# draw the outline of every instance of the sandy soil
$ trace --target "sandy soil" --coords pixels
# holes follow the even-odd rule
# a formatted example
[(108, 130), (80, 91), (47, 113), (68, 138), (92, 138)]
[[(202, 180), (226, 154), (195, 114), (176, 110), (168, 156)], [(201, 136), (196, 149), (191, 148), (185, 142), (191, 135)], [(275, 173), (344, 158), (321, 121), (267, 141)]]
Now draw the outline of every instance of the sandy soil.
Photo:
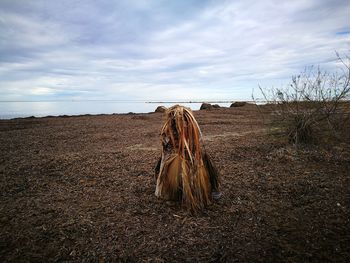
[(159, 132), (163, 116), (161, 113), (44, 118), (34, 118), (0, 121), (0, 262), (109, 262), (113, 261), (192, 262), (350, 262), (350, 158), (348, 145), (336, 145), (324, 147), (315, 146), (298, 150), (285, 144), (267, 134), (254, 106), (249, 105), (239, 108), (196, 111), (195, 115), (203, 132), (206, 148), (221, 173), (223, 198), (198, 215), (191, 215), (177, 204), (161, 201), (154, 196), (155, 184), (153, 176), (154, 167), (160, 152)]

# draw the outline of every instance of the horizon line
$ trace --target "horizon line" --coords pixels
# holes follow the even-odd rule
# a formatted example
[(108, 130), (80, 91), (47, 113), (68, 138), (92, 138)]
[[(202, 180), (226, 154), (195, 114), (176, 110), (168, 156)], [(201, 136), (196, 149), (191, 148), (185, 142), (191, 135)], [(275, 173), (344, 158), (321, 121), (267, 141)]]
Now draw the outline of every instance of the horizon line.
[(226, 100), (228, 99), (220, 100), (117, 100), (119, 99), (113, 100), (93, 99), (84, 99), (80, 100), (69, 99), (65, 100), (0, 100), (0, 103), (15, 102), (91, 102), (123, 102), (154, 103), (228, 103), (240, 101), (241, 101), (249, 102), (253, 100)]

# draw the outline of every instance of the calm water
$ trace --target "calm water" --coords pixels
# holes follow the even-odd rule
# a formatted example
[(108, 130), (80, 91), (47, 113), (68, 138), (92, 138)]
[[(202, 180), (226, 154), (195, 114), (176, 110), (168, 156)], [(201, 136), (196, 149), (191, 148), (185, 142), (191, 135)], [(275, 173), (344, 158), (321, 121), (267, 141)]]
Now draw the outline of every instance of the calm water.
[[(37, 117), (65, 115), (95, 114), (129, 113), (127, 112), (142, 113), (152, 112), (160, 105), (169, 107), (177, 103), (157, 103), (135, 102), (105, 101), (49, 101), (43, 102), (0, 102), (0, 119), (8, 119), (20, 117), (26, 117), (33, 116)], [(189, 107), (193, 110), (198, 110), (202, 103), (178, 103), (180, 104)], [(222, 106), (229, 106), (229, 103), (217, 103)]]

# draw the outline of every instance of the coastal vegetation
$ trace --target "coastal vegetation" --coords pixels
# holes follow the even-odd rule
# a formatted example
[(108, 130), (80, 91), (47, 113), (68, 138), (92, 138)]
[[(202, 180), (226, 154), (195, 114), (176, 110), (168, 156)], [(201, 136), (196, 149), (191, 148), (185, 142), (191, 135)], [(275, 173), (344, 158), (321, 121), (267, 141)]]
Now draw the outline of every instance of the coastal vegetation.
[(270, 109), (270, 111), (262, 110), (260, 112), (267, 117), (271, 130), (275, 134), (281, 135), (286, 138), (289, 142), (295, 144), (326, 143), (335, 139), (341, 140), (348, 139), (348, 132), (350, 117), (350, 57), (342, 58), (337, 52), (338, 67), (329, 71), (324, 71), (319, 67), (311, 67), (306, 69), (300, 74), (292, 77), (290, 84), (281, 88), (265, 88), (259, 87), (265, 101), (272, 106), (268, 107), (264, 106), (265, 109)]

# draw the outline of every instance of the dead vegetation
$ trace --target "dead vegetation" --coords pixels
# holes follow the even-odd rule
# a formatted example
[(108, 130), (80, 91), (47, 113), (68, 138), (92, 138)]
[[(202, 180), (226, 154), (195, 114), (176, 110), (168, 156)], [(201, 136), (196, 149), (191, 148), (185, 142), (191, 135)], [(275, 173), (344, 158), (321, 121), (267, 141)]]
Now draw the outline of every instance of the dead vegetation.
[[(308, 68), (299, 75), (293, 76), (290, 84), (282, 88), (260, 88), (264, 100), (273, 105), (272, 111), (267, 113), (272, 116), (267, 120), (271, 121), (270, 125), (280, 132), (291, 143), (297, 145), (301, 143), (327, 143), (331, 140), (341, 140), (348, 139), (348, 129), (350, 122), (350, 56), (344, 60), (337, 52), (337, 58), (341, 67), (336, 69), (332, 72), (323, 71), (319, 68), (316, 69), (312, 67)], [(266, 114), (266, 110), (261, 110), (261, 114)], [(265, 109), (269, 107), (263, 106)]]
[(179, 105), (175, 105), (167, 110), (165, 121), (161, 131), (162, 153), (156, 168), (156, 196), (166, 200), (179, 201), (191, 211), (195, 213), (211, 203), (212, 195), (219, 197), (219, 176), (218, 172), (204, 148), (201, 131), (191, 109)]

